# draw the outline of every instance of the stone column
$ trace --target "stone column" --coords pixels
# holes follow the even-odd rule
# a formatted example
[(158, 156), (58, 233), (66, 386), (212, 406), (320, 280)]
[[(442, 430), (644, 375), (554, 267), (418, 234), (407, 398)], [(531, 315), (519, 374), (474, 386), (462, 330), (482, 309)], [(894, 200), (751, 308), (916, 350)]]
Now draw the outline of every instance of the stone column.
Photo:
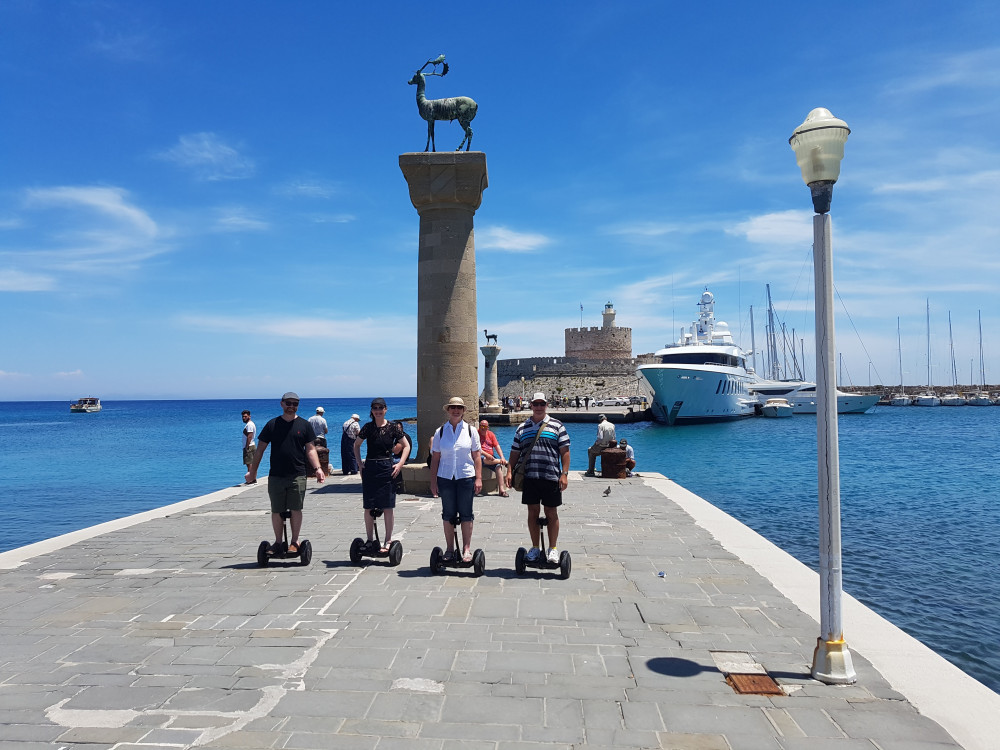
[(486, 159), (484, 152), (443, 152), (439, 153), (406, 153), (399, 156), (399, 164), (409, 187), (410, 198), (420, 217), (419, 230), (417, 350), (417, 461), (425, 461), (429, 453), (429, 442), (433, 432), (447, 418), (442, 406), (453, 396), (461, 396), (466, 404), (466, 419), (474, 424), (478, 422), (478, 382), (476, 274), (473, 219), (488, 183)]
[(484, 412), (492, 414), (501, 413), (502, 409), (499, 403), (497, 366), (496, 365), (501, 348), (496, 344), (480, 346), (480, 351), (484, 354), (485, 362), (484, 399), (486, 405)]

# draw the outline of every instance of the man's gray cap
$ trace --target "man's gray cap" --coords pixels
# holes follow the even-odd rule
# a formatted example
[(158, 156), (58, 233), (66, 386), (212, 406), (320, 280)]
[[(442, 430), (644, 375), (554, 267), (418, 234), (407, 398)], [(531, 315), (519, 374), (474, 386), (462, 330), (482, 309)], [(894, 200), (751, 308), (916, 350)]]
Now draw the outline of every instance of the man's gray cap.
[(599, 414), (598, 417), (599, 421), (603, 421), (606, 420), (606, 415), (604, 414)]
[(295, 400), (297, 401), (300, 400), (298, 395), (294, 392), (286, 392), (281, 399), (282, 401)]

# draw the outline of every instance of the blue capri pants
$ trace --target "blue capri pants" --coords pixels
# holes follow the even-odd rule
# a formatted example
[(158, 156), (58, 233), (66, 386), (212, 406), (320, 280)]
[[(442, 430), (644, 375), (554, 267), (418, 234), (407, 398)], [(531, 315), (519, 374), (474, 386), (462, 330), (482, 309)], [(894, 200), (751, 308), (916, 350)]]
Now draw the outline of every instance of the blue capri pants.
[(475, 478), (447, 479), (438, 476), (438, 490), (442, 503), (442, 519), (449, 522), (458, 516), (461, 522), (470, 522), (474, 521), (473, 509), (474, 487)]

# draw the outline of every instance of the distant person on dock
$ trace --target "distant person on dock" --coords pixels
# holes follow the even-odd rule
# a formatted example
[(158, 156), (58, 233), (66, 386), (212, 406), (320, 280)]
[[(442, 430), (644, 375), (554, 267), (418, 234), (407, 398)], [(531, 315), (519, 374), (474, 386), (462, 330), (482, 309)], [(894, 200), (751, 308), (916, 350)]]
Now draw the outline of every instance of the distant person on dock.
[(514, 473), (523, 452), (525, 464), (522, 494), (522, 503), (528, 507), (527, 523), (532, 545), (526, 556), (527, 561), (536, 561), (543, 552), (539, 548), (540, 538), (539, 515), (541, 506), (545, 506), (545, 516), (548, 522), (550, 548), (546, 557), (550, 563), (559, 564), (557, 544), (560, 529), (558, 508), (562, 503), (562, 493), (567, 489), (570, 460), (570, 438), (563, 424), (547, 414), (547, 403), (544, 393), (536, 392), (530, 403), (532, 415), (517, 428), (512, 442), (506, 480), (511, 487)]
[(505, 479), (507, 463), (495, 433), (489, 430), (489, 422), (484, 419), (479, 422), (479, 435), (481, 446), (483, 468), (494, 470), (498, 484), (498, 492), (501, 497), (509, 497), (506, 487)]
[(625, 465), (627, 470), (628, 476), (632, 476), (632, 470), (636, 465), (633, 448), (626, 439), (622, 439), (619, 443), (619, 447), (625, 450), (626, 454), (626, 458)]
[(316, 436), (315, 444), (318, 446), (327, 447), (326, 435), (328, 432), (328, 425), (324, 417), (325, 409), (321, 406), (316, 408), (316, 413), (311, 417), (308, 420), (313, 429)]
[(242, 420), (244, 424), (242, 432), (243, 436), (242, 448), (243, 456), (243, 462), (248, 471), (253, 463), (256, 447), (255, 443), (256, 427), (254, 423), (251, 419), (251, 412), (248, 410), (242, 410)]
[(342, 424), (342, 433), (340, 449), (342, 469), (344, 475), (350, 475), (357, 474), (359, 470), (359, 466), (354, 451), (354, 443), (357, 438), (361, 428), (360, 423), (360, 416), (355, 413), (346, 421)]
[(585, 476), (591, 477), (595, 476), (596, 460), (604, 449), (610, 446), (611, 442), (615, 440), (615, 426), (608, 420), (604, 414), (599, 414), (598, 419), (598, 429), (596, 439), (594, 443), (588, 450), (588, 469)]
[[(460, 555), (463, 562), (472, 563), (471, 543), (474, 517), (473, 510), (474, 496), (482, 490), (482, 469), (480, 437), (464, 419), (465, 407), (462, 397), (452, 397), (445, 407), (449, 419), (435, 431), (432, 438), (430, 473), (430, 487), (433, 495), (441, 495), (443, 529), (447, 547), (444, 558), (450, 562)], [(457, 518), (461, 526), (462, 538), (462, 550), (455, 549), (458, 535), (453, 532), (452, 521)]]
[[(355, 457), (361, 469), (364, 517), (368, 549), (373, 543), (375, 520), (368, 511), (375, 508), (384, 510), (385, 538), (382, 543), (381, 554), (387, 554), (392, 540), (396, 494), (394, 480), (399, 476), (410, 452), (409, 442), (405, 439), (401, 423), (386, 421), (387, 405), (383, 398), (376, 398), (371, 401), (370, 421), (361, 427), (354, 444)], [(360, 449), (367, 442), (366, 458), (362, 463)], [(399, 444), (399, 463), (393, 463), (393, 456)]]
[(308, 475), (314, 476), (321, 484), (325, 478), (314, 443), (316, 436), (310, 423), (296, 414), (299, 403), (299, 396), (293, 392), (287, 392), (281, 398), (282, 414), (268, 421), (260, 432), (258, 449), (255, 453), (253, 463), (246, 475), (247, 484), (255, 483), (259, 465), (269, 444), (273, 443), (268, 482), (268, 492), (271, 508), (271, 518), (275, 541), (267, 553), (272, 554), (282, 542), (284, 525), (281, 513), (290, 511), (291, 542), (288, 547), (288, 554), (297, 554)]

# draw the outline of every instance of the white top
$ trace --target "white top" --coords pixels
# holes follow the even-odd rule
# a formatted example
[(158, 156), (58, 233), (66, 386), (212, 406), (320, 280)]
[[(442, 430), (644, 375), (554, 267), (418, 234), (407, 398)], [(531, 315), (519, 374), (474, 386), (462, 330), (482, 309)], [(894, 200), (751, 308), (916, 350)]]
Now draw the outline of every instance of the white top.
[(244, 424), (243, 433), (242, 447), (246, 447), (250, 444), (254, 442), (256, 431), (255, 423), (250, 419)]
[(634, 460), (634, 451), (633, 447), (628, 443), (625, 447), (626, 454), (626, 458), (630, 460)]
[(358, 421), (351, 418), (343, 423), (342, 427), (342, 431), (347, 435), (349, 439), (356, 439), (360, 430), (360, 425)]
[(457, 479), (476, 477), (475, 466), (470, 453), (481, 450), (481, 442), (477, 431), (463, 421), (454, 427), (449, 421), (433, 433), (431, 449), (432, 453), (441, 453), (437, 473), (438, 478)]
[(325, 436), (328, 432), (328, 428), (326, 419), (317, 414), (308, 419), (308, 421), (313, 428), (314, 433), (318, 437)]
[(610, 421), (606, 420), (599, 423), (598, 426), (597, 443), (607, 444), (615, 439), (615, 427)]

